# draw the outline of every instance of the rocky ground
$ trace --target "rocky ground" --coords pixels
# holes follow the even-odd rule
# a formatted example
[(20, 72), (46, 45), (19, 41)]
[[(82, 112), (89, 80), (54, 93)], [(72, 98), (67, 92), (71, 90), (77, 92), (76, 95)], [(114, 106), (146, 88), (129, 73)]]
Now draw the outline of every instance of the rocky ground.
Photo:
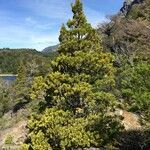
[[(8, 149), (8, 148), (12, 150), (14, 149), (15, 150), (19, 149), (20, 145), (24, 142), (27, 136), (28, 131), (26, 127), (27, 123), (27, 121), (23, 121), (25, 120), (21, 121), (20, 121), (12, 126), (6, 129), (2, 130), (0, 130), (0, 148), (3, 149)], [(140, 124), (140, 117), (137, 115), (133, 113), (121, 110), (117, 110), (115, 113), (117, 114), (115, 115), (119, 115), (123, 117), (122, 123), (127, 131), (130, 130), (142, 130), (142, 126)], [(10, 144), (6, 144), (6, 140), (8, 136), (11, 136), (12, 138), (12, 142)], [(9, 118), (11, 114), (9, 113), (4, 116), (8, 118)], [(16, 116), (13, 116), (14, 120)]]

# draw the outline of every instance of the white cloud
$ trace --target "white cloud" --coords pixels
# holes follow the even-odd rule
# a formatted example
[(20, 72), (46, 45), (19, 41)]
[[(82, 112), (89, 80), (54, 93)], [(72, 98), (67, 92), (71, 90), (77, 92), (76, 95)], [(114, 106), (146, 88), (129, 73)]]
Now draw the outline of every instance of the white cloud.
[(17, 48), (17, 47), (24, 48), (34, 48), (40, 51), (41, 50), (48, 46), (57, 44), (58, 42), (58, 33), (52, 34), (48, 33), (44, 33), (32, 31), (32, 29), (28, 30), (30, 29), (23, 27), (14, 26), (10, 25), (12, 26), (0, 26), (0, 30), (1, 34), (0, 39), (0, 47), (4, 47)]
[(49, 45), (58, 43), (58, 35), (56, 34), (53, 35), (51, 34), (47, 35), (35, 35), (37, 36), (33, 35), (30, 37), (30, 42), (34, 44), (49, 44)]
[(86, 11), (88, 21), (91, 23), (93, 27), (97, 27), (98, 24), (106, 21), (107, 20), (105, 16), (106, 15), (95, 10), (90, 8), (91, 7), (85, 7), (85, 13)]
[[(57, 44), (58, 42), (59, 28), (60, 27), (62, 23), (66, 23), (67, 20), (72, 16), (70, 4), (75, 1), (73, 0), (22, 0), (18, 0), (17, 7), (21, 8), (22, 10), (26, 10), (27, 14), (25, 12), (24, 16), (19, 18), (20, 19), (11, 17), (11, 12), (4, 11), (0, 10), (0, 21), (1, 19), (0, 30), (1, 35), (0, 38), (0, 47), (10, 47), (20, 48), (18, 47), (34, 48), (38, 50), (42, 50), (44, 48), (48, 46)], [(90, 23), (95, 27), (100, 23), (106, 20), (105, 15), (99, 12), (92, 9), (88, 6), (89, 7), (85, 7), (85, 12)]]
[(57, 22), (45, 23), (39, 21), (41, 20), (36, 20), (31, 17), (26, 17), (25, 19), (25, 23), (28, 23), (26, 24), (33, 28), (33, 26), (35, 30), (36, 28), (41, 30), (45, 30), (49, 29), (49, 30), (53, 28), (57, 25)]
[[(39, 0), (26, 0), (21, 3), (21, 5), (25, 7), (31, 11), (35, 14), (39, 16), (45, 17), (50, 19), (51, 20), (55, 19), (54, 21), (58, 20), (62, 21), (62, 23), (66, 21), (67, 19), (71, 18), (72, 14), (71, 12), (71, 8), (70, 4), (75, 1), (73, 0)], [(99, 23), (100, 23), (106, 20), (105, 14), (100, 13), (100, 12), (93, 9), (89, 7), (85, 6), (85, 11), (89, 21), (95, 26)], [(27, 20), (32, 22), (34, 20), (31, 18), (27, 18), (29, 19)]]
[(19, 3), (23, 8), (24, 6), (26, 10), (27, 9), (31, 11), (35, 14), (41, 16), (53, 19), (59, 19), (63, 20), (67, 18), (68, 18), (68, 17), (70, 13), (69, 13), (71, 1), (74, 1), (72, 0), (41, 0), (43, 1), (39, 0), (22, 0), (24, 1), (20, 1)]
[(32, 24), (36, 24), (38, 22), (36, 21), (31, 17), (26, 17), (25, 20), (26, 22)]

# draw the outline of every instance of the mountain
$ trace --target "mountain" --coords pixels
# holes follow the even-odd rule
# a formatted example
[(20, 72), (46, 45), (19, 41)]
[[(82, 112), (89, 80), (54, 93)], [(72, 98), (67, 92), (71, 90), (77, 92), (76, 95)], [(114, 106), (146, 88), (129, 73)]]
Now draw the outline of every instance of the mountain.
[(105, 50), (107, 50), (115, 54), (117, 59), (120, 60), (119, 56), (121, 55), (128, 59), (131, 63), (134, 56), (135, 57), (141, 57), (139, 58), (150, 60), (150, 31), (150, 12), (149, 14), (150, 6), (150, 0), (129, 0), (127, 1), (126, 1), (118, 14), (109, 18), (111, 19), (110, 23), (102, 25), (99, 29), (100, 34), (104, 35), (103, 36), (103, 43)]
[(43, 49), (42, 53), (47, 54), (51, 53), (56, 51), (58, 47), (58, 45), (53, 45), (55, 46), (51, 46), (44, 48), (46, 49)]
[(125, 0), (125, 3), (124, 1), (123, 6), (120, 10), (121, 13), (125, 15), (129, 13), (128, 12), (132, 9), (133, 5), (140, 4), (145, 0)]

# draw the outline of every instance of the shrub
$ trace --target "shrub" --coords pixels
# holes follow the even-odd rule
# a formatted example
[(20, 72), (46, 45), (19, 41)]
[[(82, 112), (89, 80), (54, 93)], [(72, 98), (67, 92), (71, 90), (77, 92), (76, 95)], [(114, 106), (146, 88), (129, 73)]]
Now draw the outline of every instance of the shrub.
[(5, 144), (12, 144), (13, 142), (13, 136), (11, 135), (7, 135), (6, 139), (5, 140)]

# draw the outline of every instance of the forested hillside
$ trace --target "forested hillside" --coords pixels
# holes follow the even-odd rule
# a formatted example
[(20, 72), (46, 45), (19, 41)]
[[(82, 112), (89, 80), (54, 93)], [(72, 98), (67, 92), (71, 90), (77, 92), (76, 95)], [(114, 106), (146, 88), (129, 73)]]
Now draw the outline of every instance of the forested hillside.
[[(150, 7), (150, 0), (130, 0), (126, 1), (118, 14), (111, 16), (109, 23), (102, 24), (96, 29), (91, 26), (84, 13), (84, 8), (81, 0), (76, 0), (71, 6), (73, 17), (63, 24), (60, 30), (59, 41), (59, 45), (55, 53), (48, 57), (36, 51), (30, 50), (14, 51), (4, 50), (1, 51), (4, 64), (0, 64), (5, 72), (15, 71), (18, 75), (16, 82), (8, 87), (2, 80), (0, 86), (0, 136), (0, 146), (4, 148), (17, 148), (23, 150), (92, 150), (149, 150), (150, 146), (150, 15), (149, 11)], [(7, 62), (12, 62), (15, 69), (11, 71), (11, 67), (7, 66)]]
[(18, 67), (19, 67), (21, 63), (25, 65), (30, 63), (32, 64), (34, 63), (40, 66), (44, 65), (48, 60), (49, 59), (56, 56), (53, 55), (53, 57), (51, 53), (47, 54), (47, 55), (37, 51), (33, 49), (12, 49), (6, 48), (8, 49), (0, 49), (0, 73), (8, 73), (17, 74)]
[(117, 94), (119, 98), (127, 104), (130, 111), (133, 111), (141, 114), (149, 120), (150, 96), (150, 51), (150, 12), (149, 14), (150, 6), (150, 0), (145, 0), (137, 1), (135, 0), (123, 6), (120, 12), (116, 15), (111, 17), (111, 22), (107, 24), (103, 24), (99, 29), (100, 32), (103, 36), (103, 43), (105, 50), (110, 51), (116, 57), (114, 64), (118, 69), (117, 87)]
[(147, 59), (147, 61), (150, 57), (150, 35), (150, 12), (149, 14), (150, 6), (150, 1), (148, 0), (143, 0), (138, 3), (136, 0), (134, 0), (125, 7), (124, 5), (123, 10), (121, 9), (120, 13), (116, 15), (111, 17), (111, 22), (100, 27), (99, 31), (103, 34), (103, 42), (105, 49), (110, 51), (116, 55), (117, 55), (118, 61), (120, 60), (119, 55), (120, 57), (120, 54), (127, 58), (130, 63), (134, 62), (133, 61), (133, 57), (139, 57), (142, 59)]

